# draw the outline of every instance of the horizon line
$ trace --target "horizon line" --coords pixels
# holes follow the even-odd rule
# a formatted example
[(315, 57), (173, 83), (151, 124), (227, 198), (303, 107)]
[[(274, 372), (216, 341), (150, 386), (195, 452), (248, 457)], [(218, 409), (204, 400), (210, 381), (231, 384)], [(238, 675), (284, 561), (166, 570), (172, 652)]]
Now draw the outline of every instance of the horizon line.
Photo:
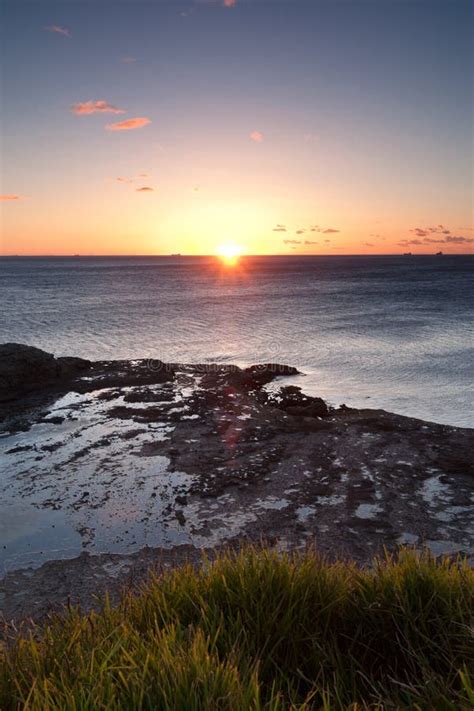
[[(140, 258), (144, 257), (151, 258), (208, 258), (221, 259), (220, 255), (214, 254), (197, 254), (167, 253), (157, 254), (135, 253), (130, 254), (124, 253), (116, 254), (102, 253), (98, 254), (88, 253), (82, 254), (77, 253), (73, 254), (0, 254), (0, 258), (109, 258), (130, 258), (135, 257)], [(342, 253), (338, 254), (330, 253), (308, 253), (294, 254), (288, 253), (252, 254), (245, 254), (239, 255), (239, 259), (258, 257), (342, 257), (346, 256), (355, 257), (361, 257), (378, 256), (382, 257), (393, 256), (474, 256), (474, 252), (443, 252), (440, 254), (435, 252), (413, 253), (391, 252), (389, 253)]]

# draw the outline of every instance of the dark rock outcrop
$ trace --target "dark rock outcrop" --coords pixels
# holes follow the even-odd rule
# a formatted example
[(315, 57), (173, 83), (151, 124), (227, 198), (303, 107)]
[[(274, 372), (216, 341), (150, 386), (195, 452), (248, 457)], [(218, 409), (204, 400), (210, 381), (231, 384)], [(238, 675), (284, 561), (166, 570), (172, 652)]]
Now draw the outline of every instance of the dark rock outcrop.
[(133, 361), (118, 360), (114, 361), (94, 361), (73, 357), (57, 357), (38, 348), (22, 344), (6, 343), (0, 345), (0, 402), (7, 403), (24, 399), (32, 394), (36, 397), (56, 395), (61, 392), (74, 391), (84, 393), (97, 389), (119, 387), (152, 385), (173, 380), (175, 376), (175, 367), (155, 359), (144, 359)]
[(327, 417), (331, 414), (328, 406), (322, 398), (309, 396), (302, 393), (301, 388), (296, 386), (287, 386), (280, 389), (277, 395), (269, 398), (268, 403), (281, 409), (292, 415), (306, 417)]
[(261, 390), (264, 386), (273, 381), (276, 377), (299, 375), (300, 373), (296, 368), (283, 364), (269, 363), (255, 365), (242, 369), (233, 365), (228, 366), (224, 365), (217, 370), (212, 366), (198, 366), (203, 370), (205, 383), (212, 386), (218, 382), (223, 388), (228, 387), (235, 388), (236, 390), (249, 392)]
[(90, 361), (79, 358), (67, 357), (57, 358), (53, 355), (35, 347), (13, 343), (0, 344), (0, 401), (10, 400), (20, 395), (65, 381), (85, 372), (91, 365)]

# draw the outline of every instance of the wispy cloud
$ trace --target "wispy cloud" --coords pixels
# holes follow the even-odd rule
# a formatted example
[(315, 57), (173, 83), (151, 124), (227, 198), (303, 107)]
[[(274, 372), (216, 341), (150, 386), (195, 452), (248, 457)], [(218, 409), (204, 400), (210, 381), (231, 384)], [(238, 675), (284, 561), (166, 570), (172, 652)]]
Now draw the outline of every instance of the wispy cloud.
[(374, 244), (369, 242), (365, 242), (364, 245), (366, 246), (373, 247), (374, 245)]
[(339, 229), (329, 228), (324, 228), (318, 225), (313, 225), (308, 229), (313, 232), (323, 233), (324, 234), (339, 233), (340, 231)]
[(67, 37), (71, 37), (71, 33), (69, 29), (54, 24), (49, 26), (45, 27), (45, 31), (46, 30), (53, 33), (60, 34)]
[(150, 119), (146, 117), (137, 117), (129, 119), (123, 121), (106, 125), (106, 129), (112, 131), (117, 131), (132, 130), (136, 129), (141, 128), (151, 123)]
[(306, 245), (311, 245), (318, 244), (318, 242), (317, 241), (305, 240), (304, 243)]
[(286, 244), (298, 245), (302, 243), (300, 240), (289, 239), (286, 239), (282, 241)]
[[(316, 232), (324, 234), (336, 234), (340, 232), (340, 229), (330, 228), (324, 228), (318, 225), (312, 225), (306, 228), (300, 227), (294, 230), (296, 235), (302, 235), (308, 231), (312, 232)], [(273, 231), (287, 231), (287, 226), (282, 224), (277, 224)]]
[(1, 195), (0, 196), (0, 201), (17, 201), (23, 199), (23, 196), (16, 194), (3, 194)]
[(463, 236), (447, 236), (445, 239), (445, 243), (449, 244), (451, 243), (455, 244), (470, 243), (474, 243), (474, 238), (467, 238)]
[(255, 130), (250, 133), (249, 136), (251, 140), (257, 143), (261, 143), (263, 141), (264, 137), (263, 133), (259, 131)]
[(449, 235), (443, 238), (437, 238), (426, 237), (422, 240), (418, 239), (402, 240), (396, 244), (403, 246), (407, 246), (411, 245), (420, 246), (430, 244), (469, 244), (474, 243), (474, 238), (469, 238), (462, 236), (457, 236)]
[(132, 177), (121, 176), (111, 179), (115, 182), (122, 184), (131, 184), (137, 181), (141, 181), (148, 178), (152, 178), (151, 174), (147, 173), (142, 173)]
[(150, 192), (154, 191), (154, 188), (146, 186), (135, 189), (137, 190), (135, 191), (138, 192)]
[(137, 62), (137, 58), (130, 56), (126, 56), (128, 57), (123, 57), (121, 61), (124, 63), (129, 64)]
[(423, 228), (418, 227), (408, 230), (415, 235), (415, 239), (404, 239), (396, 243), (400, 246), (406, 247), (411, 245), (415, 246), (432, 245), (430, 244), (458, 245), (474, 243), (474, 239), (460, 235), (453, 235), (451, 230), (442, 224)]
[(418, 236), (421, 237), (427, 236), (429, 234), (429, 230), (420, 228), (416, 228), (412, 230), (409, 231), (412, 232)]
[(124, 114), (126, 111), (115, 106), (104, 100), (97, 100), (95, 101), (79, 102), (72, 105), (70, 110), (77, 115), (88, 115), (96, 113), (101, 113)]
[(439, 234), (443, 234), (447, 235), (451, 234), (451, 231), (441, 224), (440, 225), (423, 228), (417, 227), (408, 231), (413, 233), (419, 237), (423, 237), (427, 236), (432, 233)]

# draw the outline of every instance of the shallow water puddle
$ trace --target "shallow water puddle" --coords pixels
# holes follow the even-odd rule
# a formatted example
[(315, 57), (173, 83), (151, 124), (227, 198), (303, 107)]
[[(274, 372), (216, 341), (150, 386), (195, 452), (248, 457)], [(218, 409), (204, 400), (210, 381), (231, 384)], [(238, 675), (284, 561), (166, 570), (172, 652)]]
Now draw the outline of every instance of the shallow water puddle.
[[(37, 567), (48, 560), (77, 556), (83, 549), (92, 552), (128, 552), (149, 545), (169, 546), (190, 541), (189, 531), (175, 518), (175, 497), (187, 493), (194, 479), (191, 475), (168, 470), (169, 459), (154, 453), (150, 456), (141, 456), (144, 445), (154, 445), (165, 439), (174, 428), (169, 422), (152, 421), (144, 423), (109, 416), (113, 407), (142, 408), (161, 403), (128, 402), (123, 398), (135, 388), (124, 388), (119, 392), (106, 389), (83, 395), (72, 393), (58, 399), (46, 417), (26, 431), (0, 437), (2, 464), (0, 502), (0, 575), (12, 569), (28, 566)], [(174, 392), (173, 403), (179, 413), (187, 410), (182, 393)], [(149, 390), (157, 390), (162, 386), (151, 386)], [(187, 395), (194, 391), (188, 384)]]

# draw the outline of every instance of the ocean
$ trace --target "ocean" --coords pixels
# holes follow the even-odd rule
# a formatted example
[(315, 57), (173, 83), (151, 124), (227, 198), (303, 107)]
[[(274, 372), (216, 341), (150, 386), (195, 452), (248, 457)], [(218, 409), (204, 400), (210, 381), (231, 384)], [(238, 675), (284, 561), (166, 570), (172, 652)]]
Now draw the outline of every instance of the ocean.
[(474, 422), (472, 411), (473, 315), (474, 256), (305, 256), (243, 257), (233, 268), (212, 257), (81, 257), (1, 258), (0, 263), (0, 294), (3, 316), (0, 332), (0, 342), (28, 343), (59, 355), (74, 355), (93, 359), (152, 358), (185, 363), (235, 363), (242, 366), (262, 362), (279, 362), (296, 366), (304, 375), (292, 380), (307, 392), (321, 397), (336, 405), (378, 408), (441, 423), (472, 427)]

